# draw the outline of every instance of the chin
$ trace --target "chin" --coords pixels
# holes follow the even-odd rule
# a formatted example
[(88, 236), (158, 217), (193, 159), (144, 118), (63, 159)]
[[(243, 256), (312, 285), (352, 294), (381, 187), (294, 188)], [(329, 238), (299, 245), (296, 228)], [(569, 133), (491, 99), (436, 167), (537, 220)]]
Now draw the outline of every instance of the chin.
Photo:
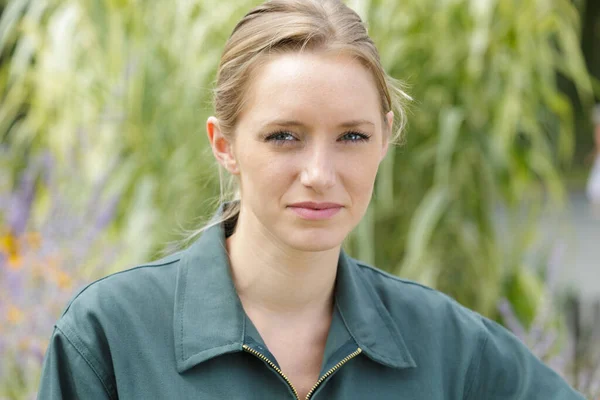
[(298, 232), (283, 236), (287, 245), (299, 251), (308, 252), (321, 252), (330, 250), (339, 247), (347, 236), (339, 232), (332, 232), (332, 230), (323, 230), (319, 232), (314, 232), (314, 230), (309, 230), (305, 232)]

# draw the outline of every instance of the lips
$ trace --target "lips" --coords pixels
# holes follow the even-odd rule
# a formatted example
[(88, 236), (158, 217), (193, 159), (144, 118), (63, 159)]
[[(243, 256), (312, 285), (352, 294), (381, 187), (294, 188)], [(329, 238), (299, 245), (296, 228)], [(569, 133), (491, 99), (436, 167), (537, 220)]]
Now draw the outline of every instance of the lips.
[(318, 220), (326, 220), (331, 218), (337, 214), (343, 207), (341, 204), (325, 202), (321, 203), (313, 202), (301, 202), (292, 204), (288, 207), (302, 219), (315, 221)]
[(341, 204), (325, 202), (321, 203), (313, 202), (302, 202), (298, 203), (291, 204), (290, 207), (294, 207), (305, 208), (316, 210), (321, 210), (335, 208), (341, 208), (342, 206)]

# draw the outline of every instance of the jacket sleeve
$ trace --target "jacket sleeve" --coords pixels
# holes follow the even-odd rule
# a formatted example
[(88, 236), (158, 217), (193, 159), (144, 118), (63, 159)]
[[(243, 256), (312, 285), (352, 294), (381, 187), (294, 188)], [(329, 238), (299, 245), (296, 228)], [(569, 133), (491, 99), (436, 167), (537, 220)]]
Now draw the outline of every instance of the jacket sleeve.
[(38, 399), (43, 400), (74, 399), (87, 399), (91, 400), (102, 399), (111, 399), (116, 400), (117, 396), (108, 384), (102, 373), (76, 338), (71, 337), (57, 326), (51, 338), (45, 357), (38, 394)]
[(466, 393), (466, 399), (509, 400), (586, 400), (581, 394), (573, 389), (555, 372), (543, 363), (516, 337), (503, 327), (492, 321), (482, 317), (484, 327), (479, 344), (479, 352), (470, 368), (472, 379)]

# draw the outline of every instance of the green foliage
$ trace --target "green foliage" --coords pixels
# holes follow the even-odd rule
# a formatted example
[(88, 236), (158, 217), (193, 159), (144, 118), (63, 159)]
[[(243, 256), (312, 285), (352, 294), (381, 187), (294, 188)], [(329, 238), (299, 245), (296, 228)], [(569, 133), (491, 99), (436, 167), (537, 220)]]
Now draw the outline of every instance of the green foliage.
[[(492, 316), (498, 299), (510, 285), (503, 282), (520, 273), (522, 260), (532, 241), (531, 227), (517, 226), (524, 214), (533, 221), (547, 194), (554, 200), (561, 199), (563, 188), (557, 167), (568, 161), (573, 148), (571, 106), (555, 85), (557, 72), (574, 81), (584, 98), (591, 88), (578, 45), (578, 14), (569, 0), (355, 0), (348, 3), (366, 19), (388, 72), (408, 83), (408, 91), (413, 97), (405, 145), (390, 152), (382, 165), (371, 209), (349, 243), (349, 251), (366, 261), (447, 291), (467, 306)], [(211, 110), (211, 89), (221, 50), (236, 21), (259, 0), (142, 2), (133, 0), (11, 0), (0, 19), (0, 59), (10, 60), (0, 66), (0, 134), (3, 142), (24, 161), (15, 165), (14, 175), (31, 155), (48, 148), (64, 166), (77, 157), (83, 175), (94, 181), (111, 168), (110, 189), (124, 194), (114, 228), (125, 247), (131, 246), (131, 262), (138, 262), (176, 236), (180, 224), (189, 229), (197, 224), (196, 216), (209, 214), (218, 193), (215, 163), (205, 140), (204, 123)], [(506, 206), (510, 234), (503, 240), (495, 218), (497, 205)], [(142, 241), (144, 248), (132, 248)]]
[[(365, 13), (372, 35), (380, 50), (384, 64), (392, 76), (405, 80), (413, 99), (405, 145), (397, 149), (382, 165), (370, 216), (358, 230), (351, 247), (358, 255), (369, 256), (368, 260), (395, 273), (427, 283), (451, 294), (461, 302), (487, 315), (494, 316), (499, 294), (517, 302), (516, 309), (529, 319), (534, 313), (536, 292), (527, 292), (536, 285), (522, 264), (525, 255), (535, 240), (536, 220), (547, 199), (554, 205), (560, 204), (564, 190), (559, 171), (561, 166), (569, 162), (573, 151), (572, 112), (568, 99), (557, 87), (556, 77), (559, 73), (573, 81), (584, 101), (590, 102), (591, 84), (579, 47), (577, 10), (569, 0), (426, 0), (398, 2), (394, 0), (350, 1)], [(500, 230), (499, 207), (505, 208), (506, 232)]]
[[(11, 59), (0, 71), (0, 86), (3, 100), (0, 109), (0, 134), (13, 153), (27, 160), (32, 153), (48, 147), (62, 165), (68, 164), (70, 157), (80, 158), (81, 172), (93, 181), (110, 169), (112, 190), (125, 193), (116, 224), (120, 231), (144, 234), (151, 249), (155, 250), (179, 230), (178, 224), (191, 228), (193, 216), (206, 214), (212, 206), (204, 200), (218, 193), (213, 157), (208, 149), (204, 125), (211, 110), (211, 89), (221, 50), (233, 24), (253, 2), (157, 2), (149, 4), (124, 0), (49, 1), (35, 0), (16, 0), (10, 3), (0, 23), (0, 54)], [(139, 262), (150, 256), (146, 247), (144, 252), (134, 252), (131, 262)]]

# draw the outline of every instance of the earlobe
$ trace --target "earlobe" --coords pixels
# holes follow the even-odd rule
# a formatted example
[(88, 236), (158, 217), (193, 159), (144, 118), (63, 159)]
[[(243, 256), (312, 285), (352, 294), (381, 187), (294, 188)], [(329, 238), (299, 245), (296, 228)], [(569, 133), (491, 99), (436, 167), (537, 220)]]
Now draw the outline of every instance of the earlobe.
[(393, 111), (389, 111), (386, 115), (386, 118), (387, 126), (386, 126), (388, 134), (388, 137), (391, 137), (393, 131), (394, 115)]
[(224, 136), (220, 128), (218, 118), (212, 116), (208, 118), (206, 125), (207, 134), (212, 150), (213, 154), (220, 165), (227, 169), (230, 173), (235, 174), (239, 173), (236, 161), (233, 152), (233, 147), (229, 139)]

